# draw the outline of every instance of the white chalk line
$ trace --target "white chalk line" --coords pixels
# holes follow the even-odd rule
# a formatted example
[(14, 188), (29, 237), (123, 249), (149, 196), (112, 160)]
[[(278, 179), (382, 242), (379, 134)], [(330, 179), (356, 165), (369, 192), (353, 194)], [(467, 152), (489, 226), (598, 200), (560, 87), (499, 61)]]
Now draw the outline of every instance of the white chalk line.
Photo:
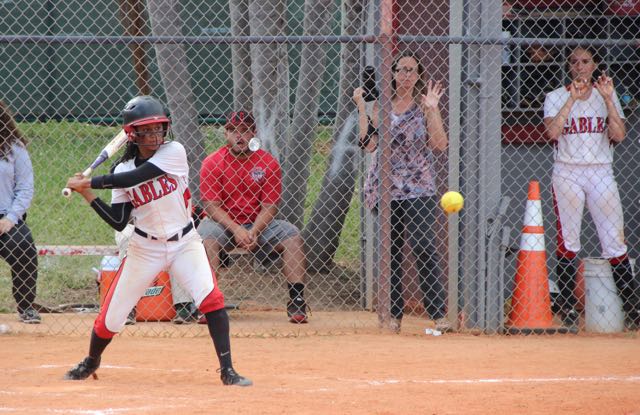
[[(143, 371), (161, 372), (176, 373), (180, 373), (193, 372), (193, 370), (185, 369), (172, 369), (160, 368), (138, 367), (127, 366), (109, 365), (101, 365), (100, 369), (132, 370)], [(39, 369), (64, 369), (68, 370), (72, 368), (75, 364), (60, 365), (55, 365), (50, 364), (46, 365), (42, 365), (22, 368), (5, 369), (6, 372), (16, 372), (31, 371)]]
[(434, 379), (418, 380), (414, 379), (404, 380), (393, 379), (379, 380), (336, 378), (336, 380), (345, 382), (356, 383), (360, 383), (364, 385), (377, 386), (404, 384), (468, 384), (472, 385), (491, 384), (533, 383), (551, 383), (596, 382), (640, 382), (640, 376), (579, 376), (557, 377), (542, 377), (520, 378), (490, 378), (468, 379)]
[[(476, 385), (499, 384), (533, 384), (556, 383), (592, 383), (596, 382), (629, 383), (640, 382), (640, 376), (626, 376), (605, 375), (601, 376), (583, 376), (549, 377), (513, 378), (488, 378), (466, 379), (426, 379), (422, 380), (418, 379), (384, 379), (380, 380), (344, 378), (308, 377), (303, 378), (316, 381), (322, 380), (328, 383), (337, 381), (351, 384), (357, 388), (374, 388), (388, 386), (417, 384), (440, 385)], [(296, 387), (295, 391), (307, 393), (323, 393), (334, 392), (338, 389), (327, 387), (308, 389)], [(274, 390), (280, 392), (289, 392), (294, 391), (293, 389), (279, 387)]]
[[(337, 378), (315, 377), (306, 377), (303, 379), (333, 381), (334, 380), (342, 382), (359, 383), (363, 385), (376, 386), (403, 384), (491, 384), (524, 383), (552, 383), (575, 382), (640, 382), (640, 375), (618, 376), (620, 375), (601, 375), (599, 376), (577, 376), (555, 377), (496, 378), (458, 379), (384, 379), (380, 380), (372, 379)], [(115, 365), (101, 365), (100, 369), (126, 370), (130, 370), (173, 373), (186, 373), (193, 372), (193, 369), (173, 369), (159, 368), (139, 367)], [(10, 369), (6, 372), (13, 372), (28, 371), (40, 369), (67, 369), (74, 365), (56, 365), (48, 364), (30, 367)], [(1, 390), (0, 393), (6, 392)]]
[[(640, 382), (640, 375), (630, 375), (626, 376), (612, 375), (602, 375), (598, 376), (577, 376), (553, 377), (498, 378), (454, 379), (384, 379), (380, 380), (347, 378), (305, 377), (303, 379), (331, 381), (334, 380), (342, 382), (359, 383), (363, 385), (376, 386), (403, 384), (495, 384), (520, 383), (546, 383), (581, 382)], [(110, 365), (101, 365), (100, 369), (129, 370), (176, 373), (186, 373), (193, 372), (193, 369), (174, 369)], [(72, 367), (74, 365), (56, 365), (49, 364), (23, 368), (8, 369), (7, 372), (13, 372), (28, 371), (40, 369), (64, 369)], [(0, 393), (6, 392), (1, 390)]]
[(52, 408), (44, 409), (40, 407), (32, 408), (22, 407), (18, 408), (0, 407), (0, 413), (5, 412), (41, 413), (66, 414), (93, 415), (108, 415), (131, 412), (136, 413), (141, 413), (165, 409), (176, 409), (176, 406), (159, 405), (157, 406), (125, 407), (121, 408), (94, 409), (71, 409), (67, 408), (63, 409), (58, 409)]

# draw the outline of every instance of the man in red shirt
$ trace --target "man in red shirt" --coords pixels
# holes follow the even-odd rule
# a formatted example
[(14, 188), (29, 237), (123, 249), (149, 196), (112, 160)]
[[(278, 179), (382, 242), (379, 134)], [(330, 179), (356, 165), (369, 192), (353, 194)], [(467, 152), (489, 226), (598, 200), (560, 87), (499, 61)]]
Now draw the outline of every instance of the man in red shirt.
[(251, 113), (240, 111), (230, 113), (225, 126), (225, 137), (228, 144), (207, 157), (203, 162), (200, 177), (200, 187), (202, 203), (208, 218), (202, 221), (198, 229), (204, 243), (210, 263), (215, 271), (219, 267), (219, 252), (239, 247), (252, 251), (270, 252), (274, 250), (283, 256), (283, 272), (287, 280), (289, 295), (287, 311), (290, 322), (299, 324), (307, 322), (306, 305), (304, 294), (305, 259), (299, 230), (291, 223), (276, 219), (281, 192), (281, 170), (278, 161), (269, 153), (261, 149), (254, 151), (249, 150), (249, 140), (256, 135), (255, 121)]

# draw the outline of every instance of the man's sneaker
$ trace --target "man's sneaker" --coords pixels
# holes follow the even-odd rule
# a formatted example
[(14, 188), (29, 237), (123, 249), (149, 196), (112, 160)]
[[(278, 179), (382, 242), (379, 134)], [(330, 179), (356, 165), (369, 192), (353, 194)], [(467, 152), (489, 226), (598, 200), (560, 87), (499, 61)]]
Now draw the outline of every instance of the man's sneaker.
[(287, 304), (287, 314), (291, 323), (298, 324), (302, 324), (307, 323), (307, 316), (306, 312), (307, 306), (305, 301), (302, 297), (298, 296)]
[(251, 380), (240, 375), (231, 367), (219, 369), (221, 375), (220, 375), (222, 382), (225, 385), (246, 386), (250, 386), (254, 383)]
[(449, 320), (444, 317), (440, 318), (435, 321), (435, 329), (444, 333), (452, 331), (453, 328)]
[(562, 311), (562, 319), (564, 326), (570, 329), (578, 329), (579, 319), (579, 313), (574, 309), (566, 310), (566, 309)]
[(172, 321), (175, 324), (189, 324), (198, 320), (198, 311), (193, 303), (180, 303), (175, 305), (176, 311), (176, 315)]
[(20, 321), (26, 324), (40, 324), (41, 322), (41, 318), (39, 314), (33, 307), (30, 307), (19, 313), (19, 317)]
[(126, 320), (125, 325), (134, 325), (136, 322), (136, 308), (134, 307), (130, 312)]
[(94, 359), (90, 357), (86, 357), (85, 359), (70, 370), (65, 374), (64, 379), (69, 380), (83, 380), (91, 376), (95, 379), (97, 379), (96, 371), (100, 365), (100, 358)]

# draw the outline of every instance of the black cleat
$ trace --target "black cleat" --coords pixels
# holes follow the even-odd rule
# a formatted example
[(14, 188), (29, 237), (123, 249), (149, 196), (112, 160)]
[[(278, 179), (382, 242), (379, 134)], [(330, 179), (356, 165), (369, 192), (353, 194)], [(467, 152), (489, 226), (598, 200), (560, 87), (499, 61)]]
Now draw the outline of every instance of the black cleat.
[(83, 361), (78, 364), (73, 368), (66, 373), (64, 377), (65, 380), (83, 380), (91, 376), (97, 380), (97, 376), (96, 371), (100, 365), (100, 358), (96, 359), (90, 357), (86, 357)]
[(640, 310), (632, 310), (627, 313), (627, 316), (625, 320), (625, 325), (628, 330), (640, 330)]
[(303, 324), (308, 322), (306, 310), (307, 306), (305, 301), (302, 297), (298, 296), (287, 304), (287, 314), (291, 323), (298, 324)]
[(220, 376), (223, 384), (225, 385), (246, 386), (250, 386), (254, 383), (251, 380), (240, 375), (231, 367), (227, 367), (229, 368), (224, 368), (219, 370), (221, 374)]

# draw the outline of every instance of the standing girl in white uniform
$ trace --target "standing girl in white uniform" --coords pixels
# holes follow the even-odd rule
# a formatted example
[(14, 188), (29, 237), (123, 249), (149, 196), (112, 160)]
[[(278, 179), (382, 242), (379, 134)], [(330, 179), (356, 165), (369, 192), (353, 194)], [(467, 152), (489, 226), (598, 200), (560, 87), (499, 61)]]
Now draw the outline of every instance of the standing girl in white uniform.
[(575, 258), (580, 248), (580, 234), (585, 202), (596, 226), (602, 249), (602, 256), (610, 261), (614, 278), (630, 326), (640, 324), (640, 305), (624, 236), (623, 213), (619, 194), (612, 167), (613, 157), (613, 145), (624, 140), (626, 133), (623, 113), (611, 79), (603, 74), (591, 82), (599, 60), (595, 50), (579, 46), (570, 53), (568, 65), (572, 83), (547, 94), (544, 106), (544, 122), (548, 137), (555, 141), (555, 158), (552, 179), (555, 207), (558, 218), (557, 274), (560, 293), (559, 303), (564, 323), (569, 326), (577, 325), (578, 314), (575, 310), (576, 300), (574, 293), (576, 270)]
[[(224, 299), (208, 261), (204, 247), (191, 219), (191, 197), (188, 187), (188, 165), (185, 148), (176, 141), (164, 141), (171, 125), (163, 105), (151, 96), (139, 96), (128, 102), (123, 110), (124, 128), (129, 138), (127, 148), (113, 174), (88, 178), (78, 174), (68, 180), (67, 187), (81, 194), (101, 218), (117, 230), (123, 230), (132, 216), (135, 227), (134, 234), (129, 243), (128, 252), (109, 289), (92, 331), (88, 356), (66, 374), (65, 379), (80, 380), (93, 375), (100, 365), (101, 355), (114, 336), (123, 329), (129, 313), (159, 272), (167, 271), (188, 291), (206, 319), (220, 364), (221, 379), (224, 385), (249, 386), (252, 382), (236, 373), (231, 362), (228, 316), (224, 307)], [(112, 188), (112, 203), (108, 205), (96, 196), (91, 189), (105, 189)]]

